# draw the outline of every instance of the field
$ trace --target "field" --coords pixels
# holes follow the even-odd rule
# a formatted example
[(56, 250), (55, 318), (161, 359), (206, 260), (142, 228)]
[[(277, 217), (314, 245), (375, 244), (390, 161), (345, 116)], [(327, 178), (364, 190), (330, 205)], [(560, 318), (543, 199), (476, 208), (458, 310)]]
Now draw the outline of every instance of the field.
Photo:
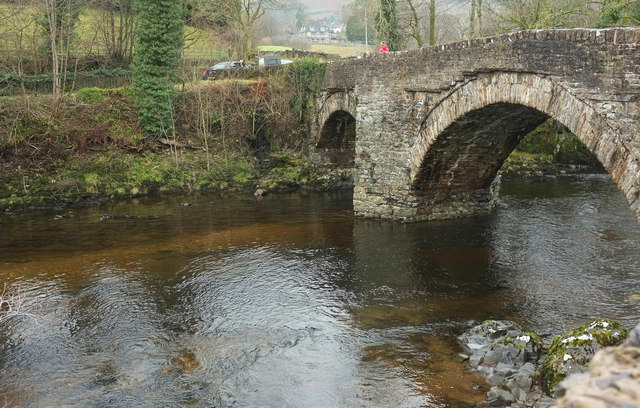
[(292, 50), (292, 47), (287, 46), (269, 45), (261, 45), (256, 47), (258, 51), (265, 52), (272, 52), (285, 51)]
[[(312, 44), (307, 47), (310, 51), (326, 53), (333, 54), (337, 54), (344, 58), (345, 57), (351, 57), (355, 56), (359, 53), (364, 54), (366, 50), (365, 44), (346, 45), (324, 44)], [(369, 46), (369, 52), (375, 51), (372, 46)]]
[[(315, 52), (340, 55), (342, 57), (351, 57), (355, 56), (359, 53), (365, 53), (366, 49), (364, 44), (351, 44), (347, 45), (327, 44), (308, 44), (303, 48), (306, 50)], [(274, 45), (262, 45), (257, 47), (259, 51), (273, 51), (271, 52), (291, 50), (293, 47)], [(369, 46), (369, 50), (370, 52), (374, 51), (373, 46)]]

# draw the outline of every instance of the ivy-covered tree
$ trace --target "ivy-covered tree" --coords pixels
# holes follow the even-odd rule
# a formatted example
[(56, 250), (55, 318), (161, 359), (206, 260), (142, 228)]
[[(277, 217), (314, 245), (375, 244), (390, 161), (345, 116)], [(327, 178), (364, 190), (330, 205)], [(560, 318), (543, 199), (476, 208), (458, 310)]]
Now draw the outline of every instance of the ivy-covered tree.
[(376, 17), (376, 32), (379, 41), (385, 41), (391, 51), (401, 50), (403, 38), (398, 21), (397, 12), (396, 0), (380, 0), (380, 10)]
[(598, 28), (602, 28), (616, 26), (636, 26), (640, 25), (640, 1), (618, 0), (606, 0), (601, 3), (601, 8), (600, 15), (594, 25)]
[(299, 32), (301, 29), (305, 24), (306, 16), (304, 11), (302, 8), (298, 8), (295, 15), (296, 21), (296, 32)]
[(133, 79), (133, 85), (140, 123), (146, 136), (150, 138), (156, 138), (170, 133), (173, 129), (173, 110), (172, 106), (173, 86), (180, 63), (184, 36), (184, 18), (181, 0), (136, 0), (135, 6), (138, 13), (138, 20), (136, 30), (136, 47), (132, 65)]

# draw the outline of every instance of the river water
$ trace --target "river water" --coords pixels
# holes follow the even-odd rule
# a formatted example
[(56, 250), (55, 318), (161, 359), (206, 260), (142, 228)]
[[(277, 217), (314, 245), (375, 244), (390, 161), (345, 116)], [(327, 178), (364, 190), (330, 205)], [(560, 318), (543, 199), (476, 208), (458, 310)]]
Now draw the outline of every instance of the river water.
[(557, 334), (596, 316), (615, 318), (630, 327), (640, 321), (640, 227), (611, 180), (602, 174), (540, 181), (503, 183), (501, 205), (489, 216), (437, 222), (404, 224), (353, 219), (350, 193), (271, 195), (258, 200), (247, 197), (197, 196), (135, 199), (88, 208), (0, 215), (0, 276), (14, 296), (9, 299), (18, 313), (8, 313), (7, 304), (0, 308), (0, 403), (12, 407), (468, 407), (483, 399), (488, 387), (459, 360), (455, 337), (476, 320), (511, 319), (544, 335)]

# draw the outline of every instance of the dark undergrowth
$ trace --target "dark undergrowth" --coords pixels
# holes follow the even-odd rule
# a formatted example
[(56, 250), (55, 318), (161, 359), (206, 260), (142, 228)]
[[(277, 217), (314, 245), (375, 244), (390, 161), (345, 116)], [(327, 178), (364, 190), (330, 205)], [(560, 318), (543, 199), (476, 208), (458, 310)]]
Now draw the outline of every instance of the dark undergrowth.
[(51, 114), (51, 101), (49, 96), (22, 95), (0, 99), (0, 209), (59, 206), (112, 198), (183, 192), (212, 191), (253, 192), (257, 187), (270, 191), (288, 191), (303, 187), (318, 189), (332, 188), (327, 178), (314, 170), (302, 159), (306, 147), (307, 123), (304, 111), (314, 102), (310, 94), (316, 90), (294, 85), (307, 81), (320, 65), (312, 60), (299, 62), (290, 69), (268, 78), (249, 80), (201, 81), (182, 88), (174, 101), (176, 131), (153, 140), (143, 137), (130, 89), (125, 88), (113, 89), (86, 88), (66, 97), (56, 115)]

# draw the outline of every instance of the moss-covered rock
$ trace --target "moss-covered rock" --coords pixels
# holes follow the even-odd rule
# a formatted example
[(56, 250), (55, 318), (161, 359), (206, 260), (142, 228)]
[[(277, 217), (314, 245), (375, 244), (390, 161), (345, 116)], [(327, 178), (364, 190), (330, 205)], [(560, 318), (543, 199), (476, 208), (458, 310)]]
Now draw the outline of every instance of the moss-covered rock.
[(563, 336), (559, 336), (555, 338), (544, 361), (539, 369), (540, 379), (544, 392), (548, 395), (552, 395), (554, 388), (569, 374), (576, 372), (583, 372), (587, 370), (587, 366), (594, 354), (599, 350), (605, 347), (619, 345), (628, 335), (629, 331), (617, 322), (607, 319), (596, 319), (575, 329)]
[(353, 176), (351, 170), (335, 171), (313, 167), (307, 162), (303, 160), (287, 154), (272, 154), (270, 158), (271, 169), (258, 183), (257, 188), (263, 189), (270, 192), (290, 191), (300, 188), (304, 188), (309, 190), (324, 191), (352, 187), (353, 185)]

